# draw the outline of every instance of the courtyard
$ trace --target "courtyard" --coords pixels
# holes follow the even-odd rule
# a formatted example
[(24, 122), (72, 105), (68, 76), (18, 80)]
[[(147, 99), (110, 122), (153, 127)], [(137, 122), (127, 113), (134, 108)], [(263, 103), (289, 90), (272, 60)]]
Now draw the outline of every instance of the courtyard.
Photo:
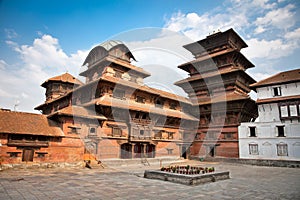
[(188, 161), (184, 164), (213, 167), (218, 171), (230, 171), (230, 179), (196, 186), (189, 186), (163, 181), (143, 178), (144, 169), (158, 169), (159, 165), (144, 166), (140, 165), (136, 166), (121, 166), (113, 167), (109, 166), (104, 169), (73, 168), (39, 169), (20, 169), (0, 171), (0, 199), (106, 199), (300, 199), (300, 168), (294, 168), (264, 167), (238, 164), (209, 162)]

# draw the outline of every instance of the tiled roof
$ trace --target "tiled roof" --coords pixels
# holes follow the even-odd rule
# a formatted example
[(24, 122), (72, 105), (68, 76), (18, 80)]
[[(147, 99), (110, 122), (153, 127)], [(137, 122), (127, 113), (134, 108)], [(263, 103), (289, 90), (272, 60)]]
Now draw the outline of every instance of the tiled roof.
[(124, 43), (122, 41), (118, 40), (108, 40), (110, 41), (106, 41), (100, 44), (99, 46), (101, 46), (107, 50), (108, 51), (112, 48), (118, 45), (124, 45)]
[(251, 85), (252, 89), (253, 87), (254, 89), (259, 87), (272, 85), (289, 83), (294, 82), (299, 82), (300, 80), (300, 69), (294, 69), (296, 70), (284, 71), (286, 72), (281, 72), (270, 77), (260, 81)]
[[(238, 50), (234, 49), (225, 49), (225, 50), (205, 55), (202, 56), (196, 59), (186, 63), (184, 63), (178, 66), (178, 68), (180, 68), (188, 72), (189, 72), (187, 66), (192, 65), (195, 67), (201, 66), (201, 62), (204, 61), (211, 59), (211, 62), (214, 62), (213, 59), (214, 58), (225, 55), (231, 56), (235, 55), (237, 59), (238, 59), (242, 60), (246, 69), (254, 67), (254, 65), (241, 53)], [(215, 65), (216, 69), (218, 67), (216, 63)], [(204, 67), (203, 65), (202, 68)]]
[(87, 72), (96, 67), (99, 67), (99, 64), (105, 62), (107, 64), (114, 63), (118, 65), (122, 66), (129, 69), (130, 70), (135, 71), (143, 75), (143, 77), (147, 77), (151, 75), (151, 74), (143, 69), (144, 68), (138, 67), (127, 62), (123, 61), (120, 59), (113, 57), (109, 55), (108, 55), (105, 57), (100, 59), (94, 63), (91, 64), (87, 70), (80, 73), (80, 75), (85, 76), (86, 76)]
[(102, 120), (106, 120), (107, 118), (101, 114), (99, 114), (94, 111), (79, 106), (73, 105), (74, 106), (69, 106), (48, 115), (48, 117), (51, 117), (55, 115), (61, 115), (74, 116), (83, 118), (98, 119)]
[[(226, 74), (237, 72), (238, 72), (244, 75), (244, 77), (248, 79), (250, 83), (255, 83), (256, 81), (243, 70), (238, 68), (233, 67), (231, 68), (226, 68), (215, 71), (207, 72), (201, 74), (197, 74), (193, 76), (191, 76), (185, 79), (178, 81), (173, 84), (177, 85), (181, 85), (190, 82), (198, 80), (205, 79), (213, 77), (216, 77), (221, 75)], [(221, 76), (220, 79), (222, 80)]]
[(106, 41), (95, 47), (90, 51), (83, 64), (83, 66), (87, 64), (90, 65), (94, 65), (92, 64), (98, 63), (99, 60), (102, 60), (103, 56), (107, 56), (112, 49), (119, 47), (123, 47), (125, 51), (126, 54), (129, 54), (130, 58), (135, 59), (133, 55), (128, 48), (124, 43), (118, 40), (108, 40), (110, 41)]
[(140, 85), (134, 82), (128, 81), (118, 78), (110, 76), (103, 76), (98, 79), (81, 86), (81, 87), (76, 88), (75, 91), (79, 92), (78, 91), (85, 87), (89, 87), (91, 84), (95, 84), (96, 82), (98, 85), (101, 80), (110, 82), (126, 86), (127, 87), (135, 88), (135, 89), (143, 91), (160, 96), (161, 96), (165, 98), (170, 99), (188, 104), (192, 104), (191, 103), (187, 98), (171, 93), (165, 91), (150, 87), (146, 85)]
[(70, 91), (65, 94), (57, 98), (53, 99), (51, 99), (51, 100), (39, 105), (34, 108), (36, 110), (42, 110), (42, 108), (54, 102), (62, 99), (67, 97), (67, 96), (72, 94), (73, 92), (74, 91)]
[(45, 87), (48, 82), (60, 82), (69, 83), (77, 85), (82, 85), (83, 83), (79, 80), (74, 77), (70, 74), (68, 73), (64, 73), (64, 74), (50, 78), (44, 82), (41, 86)]
[(160, 115), (168, 116), (178, 118), (190, 120), (195, 121), (199, 120), (198, 119), (185, 113), (178, 110), (169, 109), (165, 108), (164, 109), (160, 108), (158, 108), (152, 105), (135, 102), (136, 101), (123, 100), (107, 96), (103, 96), (103, 97), (96, 99), (93, 101), (84, 105), (84, 106), (99, 105), (108, 106), (125, 109), (131, 110), (135, 110), (140, 111), (152, 113)]
[(130, 86), (146, 92), (158, 95), (168, 99), (170, 99), (181, 102), (189, 104), (191, 104), (190, 102), (187, 98), (177, 95), (171, 93), (158, 89), (154, 88), (144, 85), (139, 85), (135, 83), (127, 81), (113, 77), (105, 77), (104, 80), (108, 80), (115, 81), (120, 84), (122, 84)]
[(194, 105), (205, 105), (215, 103), (226, 102), (239, 100), (250, 99), (249, 95), (243, 94), (236, 92), (232, 92), (230, 93), (226, 93), (223, 95), (213, 96), (215, 97), (204, 99), (199, 99), (197, 104), (196, 102)]
[(29, 113), (22, 112), (6, 111), (0, 110), (0, 132), (2, 133), (21, 134), (38, 135), (58, 137), (64, 136), (64, 134), (57, 123), (47, 118), (45, 115)]
[(295, 100), (300, 100), (300, 95), (295, 95), (293, 96), (289, 96), (279, 97), (271, 98), (261, 99), (257, 99), (257, 104), (269, 103), (274, 102), (287, 101), (292, 100), (290, 101)]

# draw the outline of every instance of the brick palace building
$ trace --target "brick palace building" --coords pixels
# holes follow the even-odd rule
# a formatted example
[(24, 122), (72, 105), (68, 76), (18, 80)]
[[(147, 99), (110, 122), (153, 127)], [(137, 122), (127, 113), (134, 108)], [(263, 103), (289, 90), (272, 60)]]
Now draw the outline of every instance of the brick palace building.
[(247, 95), (250, 91), (249, 85), (256, 82), (244, 71), (254, 65), (239, 52), (241, 48), (247, 47), (246, 43), (231, 29), (224, 32), (219, 32), (197, 42), (183, 46), (195, 56), (195, 60), (178, 66), (189, 73), (190, 77), (175, 83), (188, 93), (188, 98), (146, 86), (143, 79), (151, 75), (141, 68), (130, 64), (135, 58), (126, 45), (119, 41), (107, 41), (97, 46), (90, 51), (83, 64), (87, 68), (79, 74), (85, 78), (85, 84), (68, 73), (63, 74), (46, 80), (42, 85), (46, 90), (46, 101), (34, 109), (41, 111), (43, 115), (0, 110), (0, 154), (2, 164), (11, 163), (34, 162), (40, 163), (63, 162), (79, 162), (83, 160), (123, 159), (142, 158), (156, 158), (171, 157), (175, 158), (193, 156), (215, 156), (238, 157), (238, 147), (237, 128), (241, 122), (249, 122), (257, 117), (257, 108), (255, 102)]

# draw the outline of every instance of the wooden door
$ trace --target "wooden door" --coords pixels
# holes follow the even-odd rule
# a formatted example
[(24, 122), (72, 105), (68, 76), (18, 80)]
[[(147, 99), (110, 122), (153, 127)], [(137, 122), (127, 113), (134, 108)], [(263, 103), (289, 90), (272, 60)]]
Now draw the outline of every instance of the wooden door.
[(121, 158), (128, 159), (132, 158), (132, 145), (127, 143), (123, 144), (121, 146)]
[(134, 147), (135, 158), (141, 158), (142, 148), (142, 144), (138, 143), (136, 143)]
[(28, 162), (32, 162), (33, 161), (34, 151), (33, 149), (25, 149), (23, 150), (22, 161)]

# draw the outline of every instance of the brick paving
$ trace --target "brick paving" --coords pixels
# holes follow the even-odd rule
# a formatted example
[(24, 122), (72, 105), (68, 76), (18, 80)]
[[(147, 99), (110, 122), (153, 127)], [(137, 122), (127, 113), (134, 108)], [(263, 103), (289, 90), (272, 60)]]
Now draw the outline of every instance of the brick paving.
[(147, 179), (143, 178), (143, 170), (157, 168), (158, 166), (143, 167), (139, 166), (135, 168), (131, 166), (101, 169), (29, 169), (7, 170), (0, 172), (0, 199), (44, 199), (117, 199), (202, 199), (300, 199), (300, 168), (292, 168), (265, 167), (225, 163), (209, 163), (189, 161), (189, 165), (214, 166), (217, 171), (229, 170), (231, 174), (231, 179), (195, 186), (188, 186), (164, 181)]

